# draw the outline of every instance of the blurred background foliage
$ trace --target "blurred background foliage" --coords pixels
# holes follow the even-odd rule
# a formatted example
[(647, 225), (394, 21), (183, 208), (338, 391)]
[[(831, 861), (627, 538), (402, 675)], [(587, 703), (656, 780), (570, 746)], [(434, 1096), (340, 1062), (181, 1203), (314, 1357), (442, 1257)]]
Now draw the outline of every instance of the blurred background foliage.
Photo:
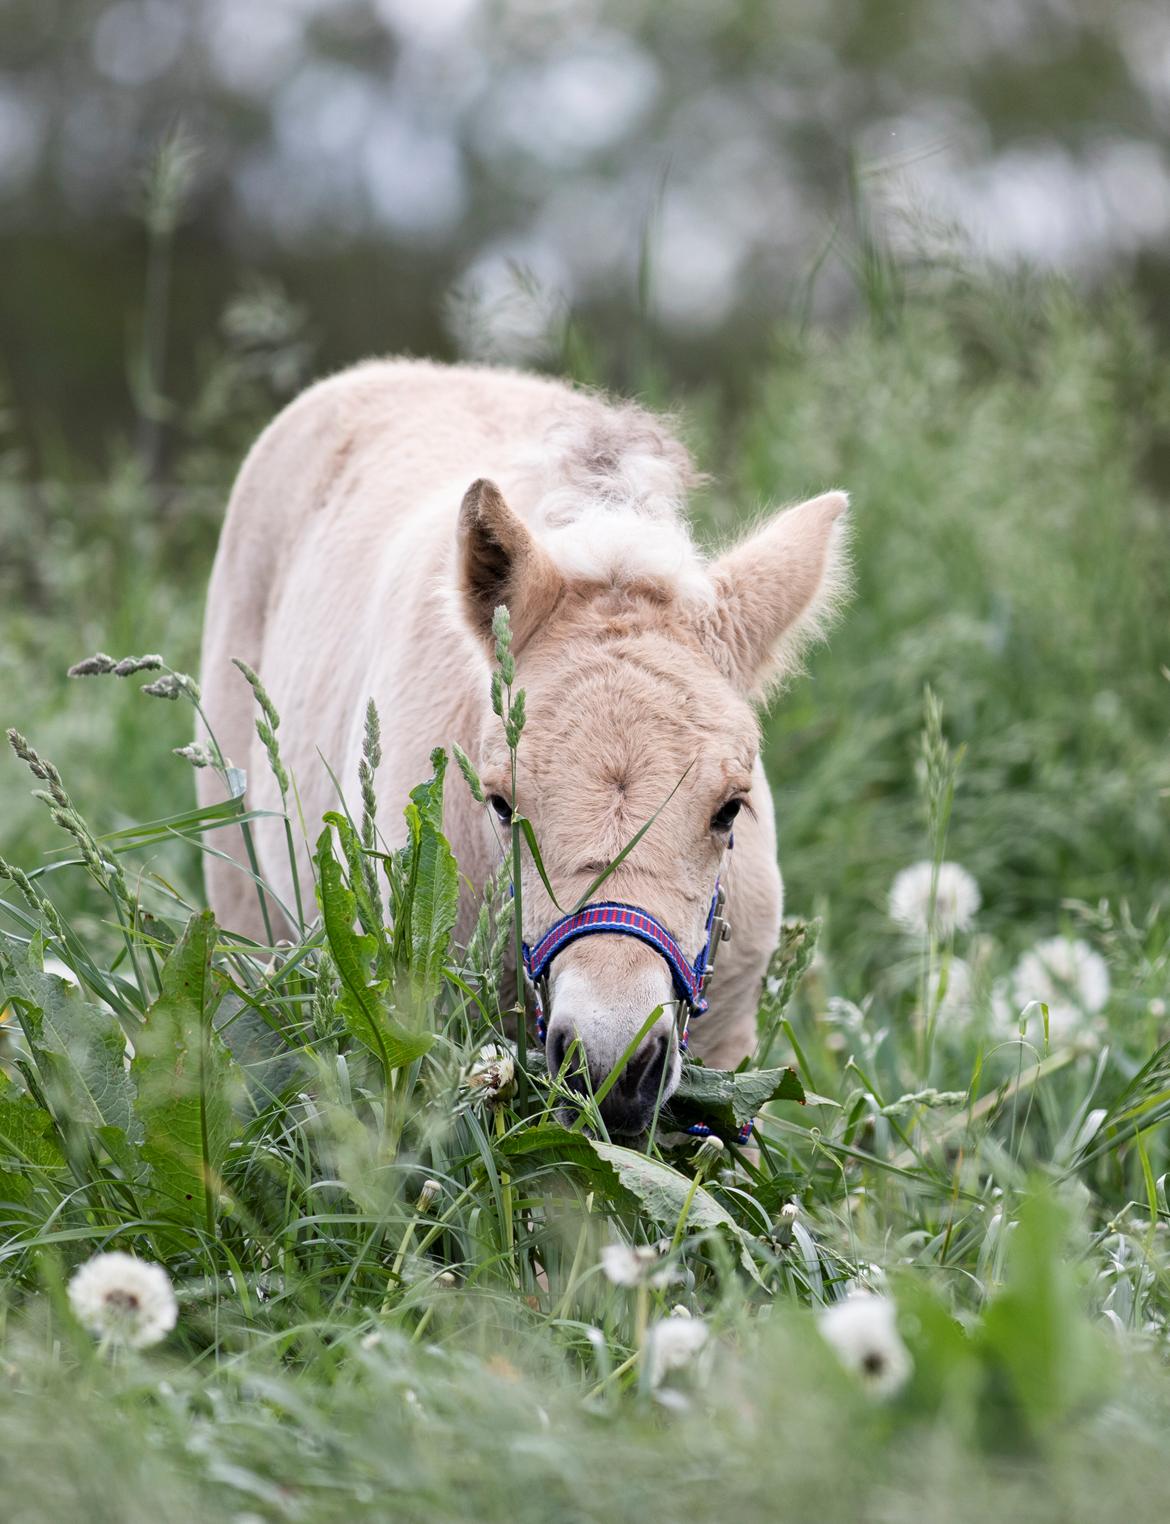
[(860, 204), (888, 242), (915, 256), (961, 232), (979, 253), (1134, 283), (1159, 324), (1170, 323), (1170, 161), (1170, 14), (1160, 0), (877, 0), (227, 0), (0, 0), (0, 344), (22, 436), (47, 466), (64, 445), (100, 460), (109, 429), (127, 418), (126, 362), (142, 343), (144, 242), (134, 191), (154, 144), (181, 122), (197, 147), (176, 265), (167, 386), (182, 401), (192, 397), (203, 351), (244, 267), (274, 278), (312, 317), (324, 369), (388, 350), (547, 360), (550, 318), (571, 309), (602, 342), (605, 380), (639, 386), (653, 362), (679, 381), (714, 383), (733, 404), (768, 347), (776, 315), (806, 308), (838, 317), (858, 301), (853, 257)]

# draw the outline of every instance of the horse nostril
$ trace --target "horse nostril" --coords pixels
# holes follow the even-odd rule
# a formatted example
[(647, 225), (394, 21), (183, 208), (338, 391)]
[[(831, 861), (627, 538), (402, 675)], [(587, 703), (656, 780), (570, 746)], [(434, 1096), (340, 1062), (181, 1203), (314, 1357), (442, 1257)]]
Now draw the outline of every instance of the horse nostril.
[(555, 1077), (559, 1072), (563, 1064), (567, 1048), (567, 1039), (563, 1029), (554, 1027), (547, 1033), (546, 1051), (549, 1074)]
[(662, 1087), (668, 1052), (668, 1039), (665, 1033), (658, 1033), (651, 1041), (645, 1044), (631, 1059), (621, 1080), (621, 1087), (626, 1094), (649, 1106), (654, 1104)]

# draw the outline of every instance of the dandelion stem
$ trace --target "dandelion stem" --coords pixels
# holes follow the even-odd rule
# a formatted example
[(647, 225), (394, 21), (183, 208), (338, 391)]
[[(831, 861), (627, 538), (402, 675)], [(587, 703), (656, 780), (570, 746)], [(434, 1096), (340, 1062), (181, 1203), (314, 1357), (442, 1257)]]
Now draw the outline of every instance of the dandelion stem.
[(620, 1364), (611, 1371), (593, 1388), (586, 1395), (586, 1401), (591, 1400), (601, 1394), (604, 1389), (633, 1368), (641, 1355), (641, 1348), (637, 1349)]
[[(266, 893), (262, 881), (252, 833), (248, 822), (241, 822), (241, 830), (257, 894), (266, 936), (270, 946), (274, 944), (275, 939), (269, 914)], [(244, 804), (241, 799), (241, 809)]]
[(677, 1222), (672, 1238), (671, 1247), (672, 1251), (677, 1250), (682, 1240), (690, 1210), (700, 1185), (703, 1172), (701, 1167), (696, 1169), (692, 1179)]
[[(511, 1176), (507, 1171), (501, 1171), (500, 1175), (503, 1228), (508, 1260), (515, 1284), (519, 1286), (520, 1281), (519, 1268), (516, 1263), (512, 1189)], [(494, 1129), (497, 1140), (502, 1139), (506, 1130), (506, 1123), (503, 1105), (496, 1107), (494, 1122)]]

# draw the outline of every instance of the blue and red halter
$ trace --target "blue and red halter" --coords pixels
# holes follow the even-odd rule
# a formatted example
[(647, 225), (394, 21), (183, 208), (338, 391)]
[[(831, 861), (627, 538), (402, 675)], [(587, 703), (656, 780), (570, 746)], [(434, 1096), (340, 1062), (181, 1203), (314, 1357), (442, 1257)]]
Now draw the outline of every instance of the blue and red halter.
[[(655, 917), (640, 907), (617, 901), (597, 901), (556, 921), (533, 946), (522, 944), (524, 968), (535, 993), (537, 1035), (543, 1045), (547, 1037), (545, 1009), (548, 991), (548, 975), (553, 959), (578, 939), (599, 934), (615, 934), (636, 938), (657, 951), (669, 967), (681, 1014), (678, 1039), (681, 1052), (687, 1049), (690, 1020), (702, 1016), (710, 1007), (704, 991), (713, 973), (718, 946), (730, 936), (730, 926), (722, 915), (725, 895), (717, 879), (707, 916), (704, 943), (693, 963), (687, 958), (677, 938)], [(712, 1129), (704, 1124), (695, 1124), (687, 1128), (688, 1133), (701, 1137), (709, 1136)], [(750, 1120), (739, 1132), (737, 1142), (747, 1143), (752, 1127)]]

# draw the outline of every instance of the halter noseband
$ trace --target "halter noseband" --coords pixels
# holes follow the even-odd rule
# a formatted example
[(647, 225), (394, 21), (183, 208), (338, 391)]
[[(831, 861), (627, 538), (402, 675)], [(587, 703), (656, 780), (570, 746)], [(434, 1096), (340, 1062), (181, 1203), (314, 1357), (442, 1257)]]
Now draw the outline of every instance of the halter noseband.
[(669, 967), (682, 1014), (680, 1045), (685, 1051), (689, 1019), (706, 1013), (709, 1004), (703, 993), (713, 971), (718, 944), (730, 936), (730, 927), (722, 914), (726, 895), (717, 881), (707, 918), (704, 944), (693, 964), (687, 959), (677, 939), (651, 913), (627, 903), (610, 901), (596, 902), (555, 922), (533, 948), (523, 943), (523, 959), (526, 972), (536, 992), (537, 1033), (543, 1043), (547, 1034), (544, 1011), (547, 1002), (549, 969), (555, 956), (574, 942), (588, 936), (607, 933), (634, 937), (657, 951)]

